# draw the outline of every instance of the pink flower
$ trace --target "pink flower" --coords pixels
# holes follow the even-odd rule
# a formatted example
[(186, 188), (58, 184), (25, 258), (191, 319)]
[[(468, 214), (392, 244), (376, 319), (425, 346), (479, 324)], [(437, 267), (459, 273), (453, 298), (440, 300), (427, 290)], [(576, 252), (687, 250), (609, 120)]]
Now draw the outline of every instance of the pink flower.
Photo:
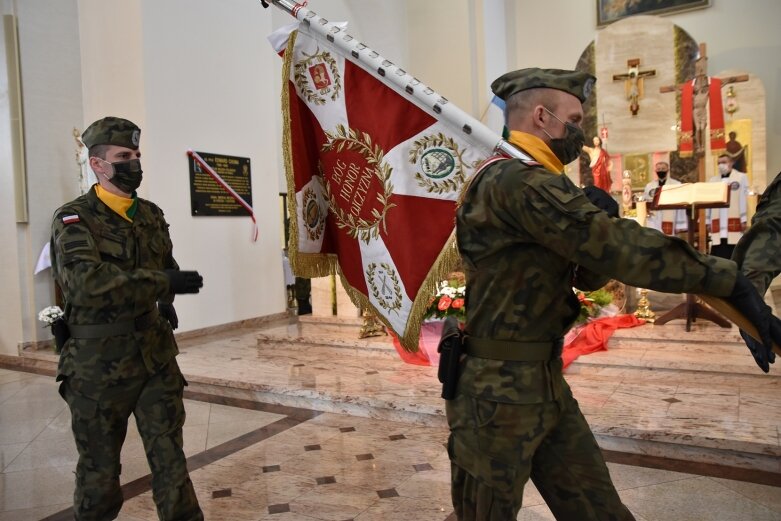
[(452, 304), (452, 308), (455, 309), (459, 309), (463, 307), (464, 305), (464, 299), (462, 298), (457, 298), (453, 300)]
[(438, 305), (438, 310), (443, 311), (447, 310), (450, 306), (452, 300), (449, 296), (444, 296), (440, 298)]

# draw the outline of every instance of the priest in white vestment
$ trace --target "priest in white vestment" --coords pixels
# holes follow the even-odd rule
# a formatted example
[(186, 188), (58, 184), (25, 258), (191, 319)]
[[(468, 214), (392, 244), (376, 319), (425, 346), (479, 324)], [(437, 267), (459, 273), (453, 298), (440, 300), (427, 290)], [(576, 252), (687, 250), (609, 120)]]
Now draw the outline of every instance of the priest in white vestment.
[[(673, 235), (687, 231), (688, 225), (685, 210), (671, 210), (651, 209), (648, 214), (646, 221), (646, 226), (656, 229), (668, 235)], [(665, 162), (658, 162), (655, 166), (655, 170), (657, 178), (646, 185), (644, 191), (643, 198), (651, 204), (656, 201), (657, 192), (664, 186), (681, 185), (680, 181), (673, 179), (669, 176), (669, 164)]]

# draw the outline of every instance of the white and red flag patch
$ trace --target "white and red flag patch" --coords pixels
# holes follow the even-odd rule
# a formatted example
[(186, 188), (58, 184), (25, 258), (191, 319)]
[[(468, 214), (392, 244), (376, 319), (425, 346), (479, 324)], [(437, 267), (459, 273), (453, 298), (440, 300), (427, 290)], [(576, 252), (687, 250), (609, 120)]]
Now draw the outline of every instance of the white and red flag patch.
[(80, 222), (80, 219), (78, 215), (72, 214), (74, 215), (67, 215), (62, 217), (62, 222), (65, 224), (72, 224)]
[(289, 254), (294, 272), (299, 276), (316, 277), (338, 272), (347, 291), (356, 306), (372, 309), (410, 351), (417, 351), (420, 323), (438, 283), (459, 263), (453, 242), (456, 202), (462, 186), (491, 151), (467, 141), (458, 129), (453, 129), (392, 90), (371, 73), (339, 54), (336, 47), (298, 30), (291, 35), (284, 52), (283, 91), (284, 135), (289, 207), (291, 215)]

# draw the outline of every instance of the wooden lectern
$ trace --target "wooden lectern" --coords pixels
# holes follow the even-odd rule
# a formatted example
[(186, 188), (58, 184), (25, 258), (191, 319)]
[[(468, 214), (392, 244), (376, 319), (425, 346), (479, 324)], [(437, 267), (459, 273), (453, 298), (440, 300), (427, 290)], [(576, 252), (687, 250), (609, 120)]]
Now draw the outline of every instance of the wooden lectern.
[[(687, 294), (685, 301), (655, 320), (654, 325), (662, 325), (674, 319), (686, 318), (686, 331), (690, 332), (692, 322), (695, 322), (698, 317), (715, 323), (724, 328), (730, 328), (732, 324), (717, 312), (697, 301), (695, 295)], [(729, 203), (730, 192), (727, 188), (725, 199), (718, 201), (711, 201), (665, 204), (658, 202), (663, 190), (658, 190), (651, 205), (653, 209), (686, 209), (688, 225), (687, 235), (687, 242), (695, 248), (695, 230), (698, 226), (698, 216), (702, 214), (701, 210), (713, 208), (729, 208)], [(689, 184), (669, 186), (672, 189), (688, 187), (706, 183), (693, 183)], [(704, 243), (699, 243), (700, 251), (704, 250)], [(700, 236), (699, 241), (707, 240), (705, 236)], [(718, 183), (726, 187), (724, 183)]]

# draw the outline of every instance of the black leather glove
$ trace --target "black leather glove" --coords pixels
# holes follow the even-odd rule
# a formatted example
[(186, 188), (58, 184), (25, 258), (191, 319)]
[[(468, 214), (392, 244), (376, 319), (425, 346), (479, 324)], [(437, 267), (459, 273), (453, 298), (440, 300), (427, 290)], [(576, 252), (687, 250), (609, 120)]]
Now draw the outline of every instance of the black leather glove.
[(745, 316), (757, 329), (761, 342), (753, 339), (742, 331), (740, 333), (758, 365), (765, 373), (769, 372), (769, 363), (775, 362), (775, 356), (772, 350), (772, 340), (781, 341), (781, 324), (777, 318), (773, 316), (770, 309), (751, 283), (742, 273), (738, 272), (734, 288), (730, 296), (725, 299)]
[(193, 293), (198, 293), (203, 284), (202, 276), (196, 271), (164, 270), (165, 275), (169, 278), (170, 289), (174, 294)]
[(178, 327), (178, 317), (175, 309), (173, 304), (159, 302), (158, 307), (160, 315), (169, 322), (173, 330), (176, 330)]

